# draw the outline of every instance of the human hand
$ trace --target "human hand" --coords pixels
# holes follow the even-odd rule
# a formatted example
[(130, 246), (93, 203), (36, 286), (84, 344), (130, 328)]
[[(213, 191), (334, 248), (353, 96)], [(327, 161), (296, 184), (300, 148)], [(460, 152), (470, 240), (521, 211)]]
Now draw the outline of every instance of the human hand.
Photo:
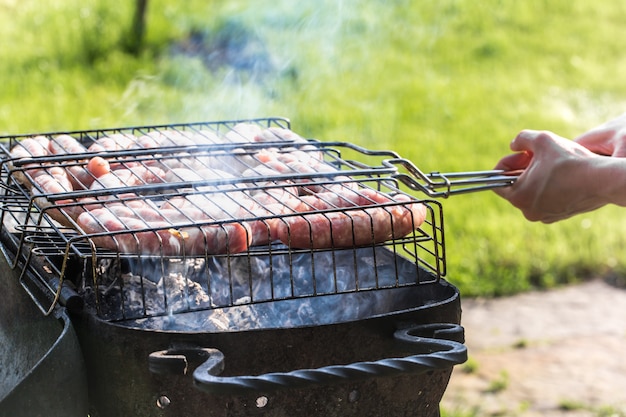
[(626, 157), (626, 113), (620, 116), (592, 129), (573, 140), (595, 153), (602, 155), (609, 155), (615, 157)]
[(543, 131), (524, 130), (510, 143), (511, 150), (517, 152), (501, 159), (495, 168), (507, 171), (516, 170), (525, 170), (512, 186), (494, 189), (496, 193), (507, 200), (521, 211), (528, 220), (550, 223), (565, 219), (574, 215), (596, 209), (610, 202), (607, 182), (612, 183), (610, 174), (618, 168), (608, 161), (614, 158), (600, 156), (578, 143), (561, 137), (551, 132)]

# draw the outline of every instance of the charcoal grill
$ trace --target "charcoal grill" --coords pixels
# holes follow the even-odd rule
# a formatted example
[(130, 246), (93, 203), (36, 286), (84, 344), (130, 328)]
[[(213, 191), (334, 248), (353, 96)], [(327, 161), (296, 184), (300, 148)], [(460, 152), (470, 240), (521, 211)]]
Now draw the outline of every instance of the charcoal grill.
[[(350, 143), (305, 140), (294, 134), (287, 118), (260, 119), (22, 135), (3, 138), (1, 176), (3, 187), (0, 236), (3, 250), (16, 277), (45, 316), (61, 309), (70, 313), (86, 364), (91, 415), (325, 415), (439, 415), (438, 405), (454, 365), (465, 361), (459, 291), (447, 282), (442, 208), (434, 198), (512, 184), (515, 178), (499, 171), (449, 174), (425, 173), (393, 152), (368, 150)], [(33, 136), (54, 140), (71, 137), (88, 149), (79, 152), (16, 157), (15, 150)], [(97, 228), (87, 230), (78, 216), (121, 206), (141, 225), (133, 229)], [(89, 160), (104, 158), (109, 166), (149, 174), (106, 183), (102, 177), (81, 178)], [(36, 181), (42, 166), (49, 173), (62, 168), (76, 186), (58, 191)], [(394, 213), (416, 203), (425, 209), (423, 220), (410, 213), (411, 233), (397, 233)], [(394, 196), (382, 201), (375, 198), (365, 208), (344, 200), (342, 195)], [(132, 139), (133, 145), (107, 149), (97, 147), (108, 138)], [(179, 208), (191, 200), (200, 211), (220, 214), (197, 218)], [(289, 162), (267, 171), (267, 151)], [(156, 211), (164, 212), (167, 203), (177, 218), (149, 218)], [(383, 239), (376, 223), (391, 222)], [(192, 176), (210, 166), (218, 175)], [(322, 202), (302, 207), (312, 197), (325, 196)], [(157, 147), (138, 145), (142, 140), (161, 141)], [(186, 173), (166, 178), (160, 169)], [(426, 193), (426, 200), (414, 197), (406, 190)], [(343, 236), (337, 222), (350, 223)], [(357, 237), (356, 227), (371, 227)], [(291, 163), (294, 155), (306, 164)], [(188, 243), (198, 235), (200, 244)], [(215, 200), (219, 207), (206, 208)]]

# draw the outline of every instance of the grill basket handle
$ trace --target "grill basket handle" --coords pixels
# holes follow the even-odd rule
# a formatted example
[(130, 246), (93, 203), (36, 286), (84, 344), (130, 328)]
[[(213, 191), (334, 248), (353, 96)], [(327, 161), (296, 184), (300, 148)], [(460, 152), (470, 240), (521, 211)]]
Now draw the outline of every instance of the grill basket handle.
[(219, 351), (195, 369), (193, 376), (196, 388), (206, 392), (216, 394), (240, 394), (254, 392), (268, 392), (286, 388), (301, 388), (366, 379), (372, 377), (411, 374), (419, 374), (434, 370), (450, 368), (467, 360), (467, 349), (464, 343), (464, 330), (462, 326), (454, 324), (429, 324), (414, 326), (396, 331), (393, 338), (405, 345), (420, 353), (401, 358), (387, 358), (370, 362), (358, 362), (346, 365), (327, 366), (315, 369), (303, 369), (282, 373), (271, 373), (255, 376), (237, 376), (225, 377), (219, 376), (224, 368), (224, 355)]
[(513, 185), (523, 170), (510, 171), (498, 170), (440, 173), (442, 172), (425, 173), (409, 160), (401, 158), (395, 158), (382, 161), (385, 166), (397, 168), (398, 172), (392, 175), (396, 179), (413, 190), (423, 192), (432, 198), (447, 198), (452, 195), (470, 193), (504, 187)]

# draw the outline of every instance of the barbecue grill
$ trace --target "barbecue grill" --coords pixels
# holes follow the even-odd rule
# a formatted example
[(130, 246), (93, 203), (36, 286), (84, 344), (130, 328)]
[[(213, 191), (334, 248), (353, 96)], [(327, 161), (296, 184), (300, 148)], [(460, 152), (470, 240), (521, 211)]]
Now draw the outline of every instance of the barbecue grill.
[[(84, 360), (89, 394), (89, 412), (91, 416), (230, 415), (404, 415), (439, 416), (439, 404), (454, 365), (465, 362), (459, 291), (447, 281), (442, 207), (434, 198), (511, 184), (515, 178), (498, 171), (428, 175), (392, 151), (371, 151), (350, 143), (305, 140), (293, 133), (287, 118), (260, 119), (22, 135), (2, 138), (2, 201), (0, 239), (10, 269), (44, 316), (68, 312), (78, 340), (77, 362)], [(75, 140), (83, 150), (16, 157), (27, 139)], [(68, 175), (74, 187), (58, 189), (60, 182), (47, 183), (59, 169)], [(98, 176), (84, 167), (97, 160), (108, 164), (107, 176)], [(415, 198), (409, 191), (426, 193), (426, 199)], [(109, 148), (102, 144), (113, 138), (120, 142)], [(399, 230), (409, 219), (410, 233)]]

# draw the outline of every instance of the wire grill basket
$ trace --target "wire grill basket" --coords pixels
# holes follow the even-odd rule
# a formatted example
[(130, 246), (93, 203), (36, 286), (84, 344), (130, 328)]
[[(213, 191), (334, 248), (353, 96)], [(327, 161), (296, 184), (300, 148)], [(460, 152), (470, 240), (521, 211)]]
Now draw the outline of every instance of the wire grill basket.
[[(415, 165), (391, 151), (372, 151), (348, 142), (307, 141), (293, 132), (287, 118), (257, 119), (34, 134), (0, 138), (1, 178), (3, 189), (0, 231), (5, 254), (12, 266), (35, 278), (36, 284), (27, 288), (42, 310), (49, 314), (66, 292), (79, 294), (104, 319), (115, 321), (134, 320), (200, 310), (209, 310), (274, 301), (433, 283), (446, 274), (442, 206), (432, 198), (509, 184), (515, 179), (494, 171), (458, 174), (423, 174)], [(44, 141), (49, 149), (61, 148), (62, 152), (19, 153), (32, 140)], [(414, 225), (400, 234), (396, 218), (404, 209)], [(106, 160), (107, 176), (97, 176), (89, 163)], [(64, 188), (49, 179), (62, 170), (72, 184)], [(415, 219), (414, 206), (423, 209), (424, 219)], [(117, 229), (112, 223), (127, 218)], [(90, 215), (94, 228), (83, 220)], [(192, 203), (191, 210), (182, 206)]]

